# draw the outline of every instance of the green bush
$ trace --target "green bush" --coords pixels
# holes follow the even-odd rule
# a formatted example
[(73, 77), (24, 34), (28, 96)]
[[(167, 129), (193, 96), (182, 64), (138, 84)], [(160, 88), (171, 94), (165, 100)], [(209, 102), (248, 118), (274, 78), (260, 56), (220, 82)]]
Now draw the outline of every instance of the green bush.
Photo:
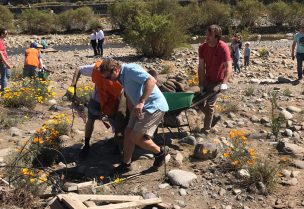
[(211, 0), (207, 1), (201, 6), (204, 8), (204, 13), (208, 14), (207, 15), (207, 19), (205, 23), (205, 26), (216, 24), (226, 27), (230, 25), (231, 21), (231, 9), (229, 5), (215, 1), (209, 1)]
[(299, 3), (292, 3), (290, 6), (289, 12), (287, 20), (287, 23), (291, 26), (298, 26), (304, 18), (304, 5)]
[(58, 16), (58, 22), (62, 29), (69, 32), (74, 30), (79, 31), (85, 31), (88, 29), (90, 29), (91, 23), (96, 21), (96, 18), (91, 8), (89, 7), (83, 7), (73, 10), (68, 10), (62, 13)]
[(273, 3), (268, 6), (268, 11), (269, 17), (271, 22), (277, 25), (281, 25), (289, 18), (290, 12), (290, 5), (282, 1), (278, 1), (278, 2)]
[(21, 27), (24, 32), (31, 33), (49, 33), (54, 31), (55, 29), (55, 14), (53, 14), (48, 11), (43, 11), (35, 9), (25, 9), (19, 17), (19, 22)]
[(170, 55), (176, 47), (180, 46), (185, 40), (184, 32), (181, 26), (174, 22), (170, 20), (169, 16), (165, 15), (149, 14), (141, 14), (135, 17), (135, 19), (133, 22), (129, 22), (129, 27), (125, 31), (124, 37), (127, 42), (134, 47), (140, 52), (146, 56), (159, 57), (165, 57)]
[(14, 28), (13, 22), (14, 18), (14, 16), (13, 15), (7, 7), (5, 6), (0, 5), (0, 26), (4, 27), (9, 30), (15, 29)]
[(238, 2), (235, 9), (236, 13), (235, 17), (241, 20), (241, 25), (244, 26), (248, 27), (250, 26), (254, 26), (255, 20), (262, 15), (265, 9), (263, 4), (258, 1), (254, 0), (243, 0)]
[(109, 7), (108, 12), (111, 18), (112, 24), (114, 27), (118, 27), (121, 29), (123, 29), (127, 27), (128, 23), (135, 19), (136, 16), (145, 11), (147, 11), (148, 4), (142, 0), (127, 0), (123, 1), (117, 1)]

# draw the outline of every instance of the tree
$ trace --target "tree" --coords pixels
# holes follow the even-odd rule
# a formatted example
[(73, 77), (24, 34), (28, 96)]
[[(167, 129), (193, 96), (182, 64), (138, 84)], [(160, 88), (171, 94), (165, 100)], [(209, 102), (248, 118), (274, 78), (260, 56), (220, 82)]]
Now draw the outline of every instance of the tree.
[(235, 10), (235, 15), (237, 18), (241, 20), (241, 25), (246, 27), (250, 27), (254, 26), (255, 20), (259, 17), (264, 14), (265, 9), (264, 5), (256, 0), (240, 0), (237, 4)]
[(10, 30), (14, 29), (14, 25), (13, 24), (14, 17), (13, 15), (7, 7), (5, 6), (0, 5), (0, 26), (7, 28), (9, 30)]
[(290, 10), (290, 5), (289, 5), (282, 1), (278, 1), (278, 2), (273, 3), (268, 6), (268, 12), (271, 23), (272, 22), (277, 25), (281, 25), (285, 22), (286, 22), (289, 17), (291, 11)]

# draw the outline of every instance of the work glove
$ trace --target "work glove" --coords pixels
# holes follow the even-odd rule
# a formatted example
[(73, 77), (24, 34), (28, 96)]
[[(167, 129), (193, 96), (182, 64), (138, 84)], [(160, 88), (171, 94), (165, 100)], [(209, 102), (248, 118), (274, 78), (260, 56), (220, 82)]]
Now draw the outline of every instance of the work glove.
[(224, 83), (220, 85), (220, 91), (226, 91), (228, 89), (228, 85)]

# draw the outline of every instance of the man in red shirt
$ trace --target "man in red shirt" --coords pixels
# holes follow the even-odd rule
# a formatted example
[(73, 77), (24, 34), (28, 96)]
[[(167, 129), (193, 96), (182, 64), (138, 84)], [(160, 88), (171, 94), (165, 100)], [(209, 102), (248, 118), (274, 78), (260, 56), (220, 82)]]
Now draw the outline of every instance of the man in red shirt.
[[(212, 92), (219, 88), (220, 92), (229, 89), (227, 84), (232, 74), (232, 64), (230, 52), (229, 48), (227, 44), (221, 40), (222, 30), (218, 25), (212, 25), (208, 27), (206, 35), (206, 42), (199, 46), (199, 66), (198, 71), (199, 81), (199, 85), (201, 93), (208, 92)], [(203, 133), (208, 134), (211, 128), (213, 118), (214, 114), (214, 106), (216, 102), (217, 98), (217, 94), (213, 95), (215, 96), (211, 96), (201, 108), (205, 115), (204, 122), (204, 127), (202, 130)]]
[(9, 62), (8, 61), (8, 56), (7, 54), (5, 45), (4, 40), (6, 37), (8, 33), (6, 29), (4, 28), (0, 28), (0, 65), (1, 83), (1, 87), (0, 91), (4, 91), (4, 89), (7, 85), (7, 79), (8, 79), (10, 75), (9, 74), (9, 69), (11, 69), (11, 66)]

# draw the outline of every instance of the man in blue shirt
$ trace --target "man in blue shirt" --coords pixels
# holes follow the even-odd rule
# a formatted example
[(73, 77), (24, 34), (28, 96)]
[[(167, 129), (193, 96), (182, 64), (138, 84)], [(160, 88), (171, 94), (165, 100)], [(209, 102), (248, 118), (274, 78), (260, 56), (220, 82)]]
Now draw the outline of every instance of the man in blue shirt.
[(150, 151), (154, 153), (155, 159), (153, 166), (156, 169), (160, 167), (164, 162), (165, 157), (169, 151), (169, 147), (160, 147), (153, 142), (152, 137), (159, 124), (160, 124), (166, 111), (170, 110), (169, 109), (166, 99), (157, 86), (155, 78), (150, 75), (140, 66), (136, 64), (124, 64), (120, 65), (118, 62), (111, 59), (107, 59), (105, 66), (101, 71), (107, 80), (108, 79), (114, 81), (118, 80), (122, 85), (127, 98), (132, 105), (132, 109), (129, 122), (125, 131), (123, 159), (122, 164), (115, 169), (116, 172), (121, 173), (132, 171), (131, 160), (135, 145), (137, 145), (142, 148)]
[(291, 55), (293, 60), (295, 59), (294, 50), (295, 50), (295, 46), (297, 46), (296, 52), (297, 64), (298, 80), (301, 80), (303, 76), (303, 69), (302, 65), (304, 60), (304, 20), (300, 25), (300, 32), (296, 33), (294, 37), (294, 42), (293, 40)]

